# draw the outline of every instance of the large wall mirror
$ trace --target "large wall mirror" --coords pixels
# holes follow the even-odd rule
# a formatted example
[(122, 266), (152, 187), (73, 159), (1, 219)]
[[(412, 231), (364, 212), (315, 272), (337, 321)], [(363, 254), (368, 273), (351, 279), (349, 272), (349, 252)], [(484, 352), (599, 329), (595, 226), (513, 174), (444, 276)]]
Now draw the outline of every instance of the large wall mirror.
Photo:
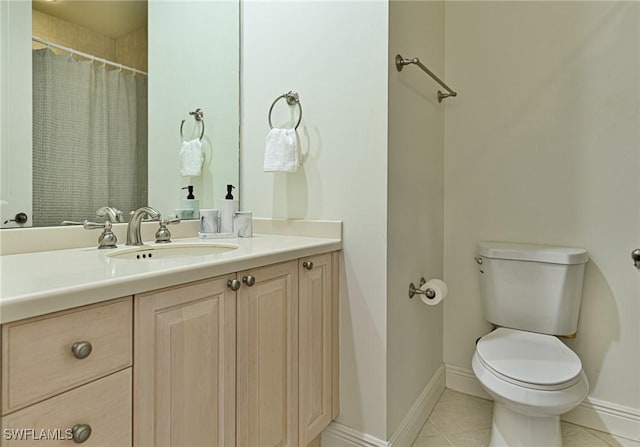
[[(153, 206), (165, 216), (175, 214), (185, 196), (181, 188), (192, 184), (201, 208), (212, 208), (223, 198), (227, 184), (238, 184), (239, 170), (239, 0), (219, 1), (147, 0), (86, 0), (26, 1), (11, 0), (3, 3), (0, 13), (1, 108), (0, 209), (2, 227), (59, 225), (64, 221), (97, 220), (96, 211), (103, 206), (117, 207), (125, 213), (142, 205)], [(183, 176), (181, 172), (181, 147), (197, 139), (203, 161), (198, 175)], [(20, 212), (28, 217), (27, 223), (13, 221)], [(202, 111), (202, 120), (196, 120), (195, 109)], [(59, 78), (51, 77), (54, 69), (60, 69)]]

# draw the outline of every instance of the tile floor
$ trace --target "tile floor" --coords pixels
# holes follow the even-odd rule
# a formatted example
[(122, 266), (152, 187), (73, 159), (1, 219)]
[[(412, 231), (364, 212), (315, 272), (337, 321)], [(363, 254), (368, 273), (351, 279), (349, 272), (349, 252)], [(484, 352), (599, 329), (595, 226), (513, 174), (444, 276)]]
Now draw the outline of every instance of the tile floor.
[[(477, 447), (488, 446), (490, 438), (493, 403), (487, 400), (446, 389), (441, 397), (412, 447)], [(582, 427), (562, 421), (562, 427), (564, 447), (640, 447), (640, 443)]]

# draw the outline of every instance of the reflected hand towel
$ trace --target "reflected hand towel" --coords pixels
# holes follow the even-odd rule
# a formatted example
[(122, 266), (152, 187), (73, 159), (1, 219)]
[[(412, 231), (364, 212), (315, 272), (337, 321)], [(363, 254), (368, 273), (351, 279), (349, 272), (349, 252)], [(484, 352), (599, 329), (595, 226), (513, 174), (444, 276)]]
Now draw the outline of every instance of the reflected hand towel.
[(203, 161), (202, 145), (200, 139), (195, 139), (181, 143), (183, 144), (180, 149), (180, 172), (182, 176), (197, 176), (201, 175), (201, 170)]

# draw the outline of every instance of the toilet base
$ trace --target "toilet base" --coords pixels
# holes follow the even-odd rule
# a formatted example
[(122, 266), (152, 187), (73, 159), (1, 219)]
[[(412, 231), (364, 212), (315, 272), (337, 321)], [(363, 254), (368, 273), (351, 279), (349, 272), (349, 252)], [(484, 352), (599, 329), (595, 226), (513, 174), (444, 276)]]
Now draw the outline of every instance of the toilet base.
[(489, 447), (562, 447), (562, 440), (559, 416), (530, 416), (513, 411), (500, 402), (494, 402), (492, 429)]

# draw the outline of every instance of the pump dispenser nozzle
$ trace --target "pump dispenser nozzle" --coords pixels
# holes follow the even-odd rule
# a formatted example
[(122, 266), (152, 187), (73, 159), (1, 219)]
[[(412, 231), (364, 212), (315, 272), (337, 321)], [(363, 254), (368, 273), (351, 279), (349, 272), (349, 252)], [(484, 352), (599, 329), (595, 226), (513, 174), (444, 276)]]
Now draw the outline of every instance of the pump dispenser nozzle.
[(234, 189), (236, 188), (232, 185), (228, 184), (227, 187), (227, 194), (224, 199), (233, 200), (234, 198), (232, 194), (232, 189)]
[(187, 199), (191, 200), (195, 198), (193, 194), (193, 185), (189, 185), (189, 186), (181, 188), (182, 189), (188, 189), (188, 192)]

